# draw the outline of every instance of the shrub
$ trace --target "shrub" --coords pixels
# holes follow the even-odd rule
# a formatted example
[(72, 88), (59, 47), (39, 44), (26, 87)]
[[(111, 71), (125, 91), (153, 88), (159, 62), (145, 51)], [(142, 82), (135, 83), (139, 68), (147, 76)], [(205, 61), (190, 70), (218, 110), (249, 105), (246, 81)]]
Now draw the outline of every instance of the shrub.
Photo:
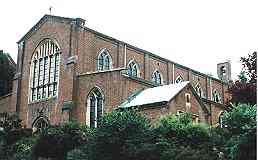
[(157, 127), (156, 132), (161, 136), (181, 145), (185, 144), (186, 145), (192, 145), (196, 147), (197, 146), (201, 144), (209, 141), (209, 129), (207, 125), (203, 124), (194, 124), (192, 121), (192, 117), (191, 113), (183, 113), (179, 115), (170, 115), (165, 117), (161, 119)]
[(256, 105), (240, 104), (239, 105), (234, 107), (230, 112), (226, 112), (223, 116), (222, 118), (224, 123), (225, 128), (230, 134), (230, 135), (227, 141), (226, 140), (225, 148), (227, 155), (227, 159), (232, 160), (252, 159), (256, 159)]
[(8, 146), (7, 151), (6, 149), (7, 153), (6, 159), (15, 160), (28, 160), (32, 159), (32, 150), (33, 146), (36, 142), (37, 141), (37, 137), (30, 137), (28, 138), (23, 138), (10, 146)]
[(137, 155), (140, 154), (138, 150), (143, 150), (147, 152), (146, 147), (151, 145), (151, 135), (150, 137), (151, 131), (151, 125), (149, 120), (145, 117), (135, 110), (128, 110), (122, 112), (118, 111), (114, 111), (110, 113), (104, 115), (101, 119), (99, 123), (99, 127), (97, 128), (96, 137), (96, 152), (95, 154), (97, 159), (109, 160), (114, 159), (118, 160), (121, 159), (125, 160), (128, 159), (134, 159), (141, 158)]
[(68, 152), (66, 160), (87, 160), (87, 156), (84, 151), (83, 151), (80, 149), (73, 149), (75, 150), (70, 150), (72, 151)]
[(222, 117), (223, 123), (226, 127), (233, 135), (237, 135), (248, 132), (248, 131), (253, 129), (256, 128), (256, 105), (240, 104), (239, 105), (234, 107), (230, 112), (225, 112)]
[(219, 160), (219, 158), (215, 152), (211, 152), (206, 150), (207, 149), (199, 149), (193, 148), (189, 146), (174, 146), (168, 149), (163, 152), (160, 159), (163, 160)]
[(36, 144), (34, 148), (33, 155), (36, 157), (44, 157), (49, 158), (47, 157), (62, 159), (66, 156), (67, 152), (71, 150), (80, 145), (86, 144), (88, 140), (88, 136), (93, 133), (91, 131), (87, 126), (81, 125), (75, 122), (70, 122), (59, 126), (51, 126), (45, 130), (43, 130), (39, 137), (39, 139)]

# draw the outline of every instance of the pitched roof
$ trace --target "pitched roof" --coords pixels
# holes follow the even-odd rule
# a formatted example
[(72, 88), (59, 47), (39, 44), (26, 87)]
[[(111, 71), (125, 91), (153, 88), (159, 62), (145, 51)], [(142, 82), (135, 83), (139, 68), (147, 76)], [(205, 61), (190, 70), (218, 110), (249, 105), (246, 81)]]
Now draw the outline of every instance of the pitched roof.
[[(95, 34), (111, 40), (113, 40), (120, 43), (125, 44), (129, 47), (131, 47), (131, 48), (139, 51), (145, 53), (162, 60), (173, 63), (178, 66), (191, 71), (200, 75), (205, 76), (206, 76), (223, 84), (228, 84), (217, 78), (200, 72), (190, 68), (182, 65), (170, 60), (159, 56), (150, 52), (124, 42), (109, 36), (94, 30), (87, 27), (83, 26), (84, 29), (89, 31)], [(26, 34), (16, 43), (19, 43), (24, 40), (28, 38), (45, 22), (49, 19), (57, 20), (62, 21), (68, 21), (66, 22), (76, 21), (76, 19), (82, 19), (80, 18), (71, 18), (58, 16), (50, 15), (44, 15)]]
[(44, 15), (29, 31), (16, 43), (19, 43), (25, 39), (30, 37), (31, 35), (32, 34), (45, 22), (49, 19), (51, 18), (56, 20), (67, 21), (69, 22), (75, 20), (75, 18), (70, 18), (57, 16), (49, 15)]
[(126, 108), (135, 106), (139, 106), (156, 103), (163, 102), (168, 102), (172, 99), (190, 83), (189, 81), (185, 81), (177, 84), (172, 84), (155, 87), (140, 91), (140, 93), (138, 93), (134, 96), (127, 100), (118, 107), (120, 108)]

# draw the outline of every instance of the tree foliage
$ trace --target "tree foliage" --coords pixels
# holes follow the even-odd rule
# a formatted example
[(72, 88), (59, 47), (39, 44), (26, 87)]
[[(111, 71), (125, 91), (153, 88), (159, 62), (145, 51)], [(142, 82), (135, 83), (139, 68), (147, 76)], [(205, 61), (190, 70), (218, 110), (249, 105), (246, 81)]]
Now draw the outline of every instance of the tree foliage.
[(0, 82), (0, 96), (2, 96), (6, 94), (11, 92), (12, 86), (12, 80), (14, 76), (15, 72), (15, 66), (11, 63), (10, 62), (10, 58), (11, 58), (9, 54), (8, 53), (4, 53), (3, 50), (0, 50)]
[[(28, 138), (23, 138), (10, 145), (6, 146), (5, 151), (8, 155), (3, 158), (1, 151), (0, 157), (7, 160), (12, 159), (16, 160), (21, 159), (36, 159), (40, 157), (60, 159), (75, 160), (132, 160), (130, 159), (142, 160), (227, 160), (256, 159), (256, 106), (242, 104), (237, 106), (231, 111), (225, 113), (222, 118), (225, 128), (212, 128), (204, 124), (197, 123), (193, 123), (191, 113), (185, 113), (177, 115), (174, 114), (166, 116), (159, 120), (155, 125), (151, 125), (150, 121), (137, 110), (113, 111), (104, 115), (99, 122), (98, 128), (89, 128), (85, 125), (82, 125), (75, 122), (71, 122), (58, 126), (51, 126), (42, 132)], [(3, 134), (0, 131), (0, 136)]]
[(230, 134), (228, 139), (225, 145), (225, 147), (228, 156), (227, 159), (232, 160), (240, 160), (244, 159), (255, 160), (256, 158), (256, 109), (256, 105), (253, 105), (241, 104), (239, 105), (234, 107), (232, 111), (224, 113), (222, 117), (224, 125), (229, 132)]
[(251, 54), (248, 55), (248, 57), (241, 57), (241, 60), (243, 67), (242, 71), (240, 72), (239, 79), (234, 82), (229, 88), (229, 90), (228, 90), (231, 95), (231, 100), (229, 100), (233, 103), (239, 104), (240, 103), (249, 103), (253, 105), (257, 103), (256, 100), (257, 96), (256, 87), (257, 89), (256, 79), (257, 81), (256, 65), (257, 57), (257, 53), (256, 51)]
[(33, 148), (33, 156), (37, 158), (38, 157), (54, 158), (62, 160), (66, 157), (67, 152), (79, 146), (79, 145), (86, 144), (88, 140), (88, 138), (91, 133), (90, 129), (86, 126), (75, 122), (71, 122), (58, 126), (51, 126), (44, 130), (40, 133), (38, 141), (36, 143)]
[(109, 160), (115, 159), (120, 160), (134, 159), (138, 157), (138, 154), (141, 154), (142, 159), (148, 159), (151, 157), (143, 157), (148, 155), (143, 155), (143, 152), (139, 153), (139, 150), (143, 150), (143, 144), (147, 145), (149, 138), (151, 130), (151, 125), (149, 120), (136, 111), (124, 111), (122, 112), (118, 111), (114, 111), (110, 113), (103, 116), (100, 121), (100, 124), (96, 131), (96, 153), (96, 159)]
[(243, 67), (243, 71), (248, 77), (248, 82), (252, 83), (256, 83), (257, 79), (257, 52), (255, 51), (253, 52), (249, 54), (248, 53), (248, 57), (241, 57), (241, 58), (240, 62), (241, 60)]

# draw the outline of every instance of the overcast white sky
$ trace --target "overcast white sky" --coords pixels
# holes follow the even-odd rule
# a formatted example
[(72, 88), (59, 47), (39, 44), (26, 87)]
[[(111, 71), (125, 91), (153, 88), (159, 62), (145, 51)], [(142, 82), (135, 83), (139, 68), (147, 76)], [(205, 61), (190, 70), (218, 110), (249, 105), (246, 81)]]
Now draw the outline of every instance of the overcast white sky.
[(241, 56), (246, 56), (252, 50), (257, 50), (258, 46), (258, 0), (167, 0), (169, 1), (133, 0), (128, 1), (110, 0), (106, 1), (102, 0), (74, 0), (70, 1), (66, 0), (24, 0), (22, 1), (8, 0), (1, 2), (0, 17), (1, 22), (0, 29), (0, 48), (11, 54), (15, 61), (17, 56), (17, 41), (45, 14), (49, 14), (49, 6), (53, 7), (52, 14), (61, 16), (86, 19), (86, 24), (88, 27), (148, 51), (204, 73), (210, 73), (216, 76), (216, 64), (231, 59), (233, 79), (240, 72), (241, 66), (239, 60)]

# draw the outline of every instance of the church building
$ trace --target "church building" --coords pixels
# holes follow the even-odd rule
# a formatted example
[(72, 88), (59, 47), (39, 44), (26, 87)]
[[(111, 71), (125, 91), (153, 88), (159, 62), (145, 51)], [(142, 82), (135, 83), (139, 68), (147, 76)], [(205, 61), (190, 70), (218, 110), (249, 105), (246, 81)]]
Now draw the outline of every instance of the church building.
[(189, 68), (167, 59), (106, 35), (98, 32), (87, 27), (84, 20), (80, 18), (68, 18), (50, 15), (44, 15), (18, 42), (18, 51), (16, 73), (13, 82), (13, 86), (12, 93), (0, 98), (0, 112), (17, 113), (23, 122), (23, 125), (29, 128), (40, 128), (50, 125), (57, 125), (73, 119), (86, 124), (92, 127), (98, 127), (98, 120), (103, 114), (116, 109), (121, 109), (133, 107), (139, 108), (139, 110), (153, 121), (157, 120), (162, 116), (173, 113), (192, 112), (194, 121), (207, 123), (211, 125), (217, 125), (221, 113), (225, 110), (225, 103), (229, 98), (227, 91), (230, 78), (230, 63), (228, 62), (218, 64), (218, 79)]

